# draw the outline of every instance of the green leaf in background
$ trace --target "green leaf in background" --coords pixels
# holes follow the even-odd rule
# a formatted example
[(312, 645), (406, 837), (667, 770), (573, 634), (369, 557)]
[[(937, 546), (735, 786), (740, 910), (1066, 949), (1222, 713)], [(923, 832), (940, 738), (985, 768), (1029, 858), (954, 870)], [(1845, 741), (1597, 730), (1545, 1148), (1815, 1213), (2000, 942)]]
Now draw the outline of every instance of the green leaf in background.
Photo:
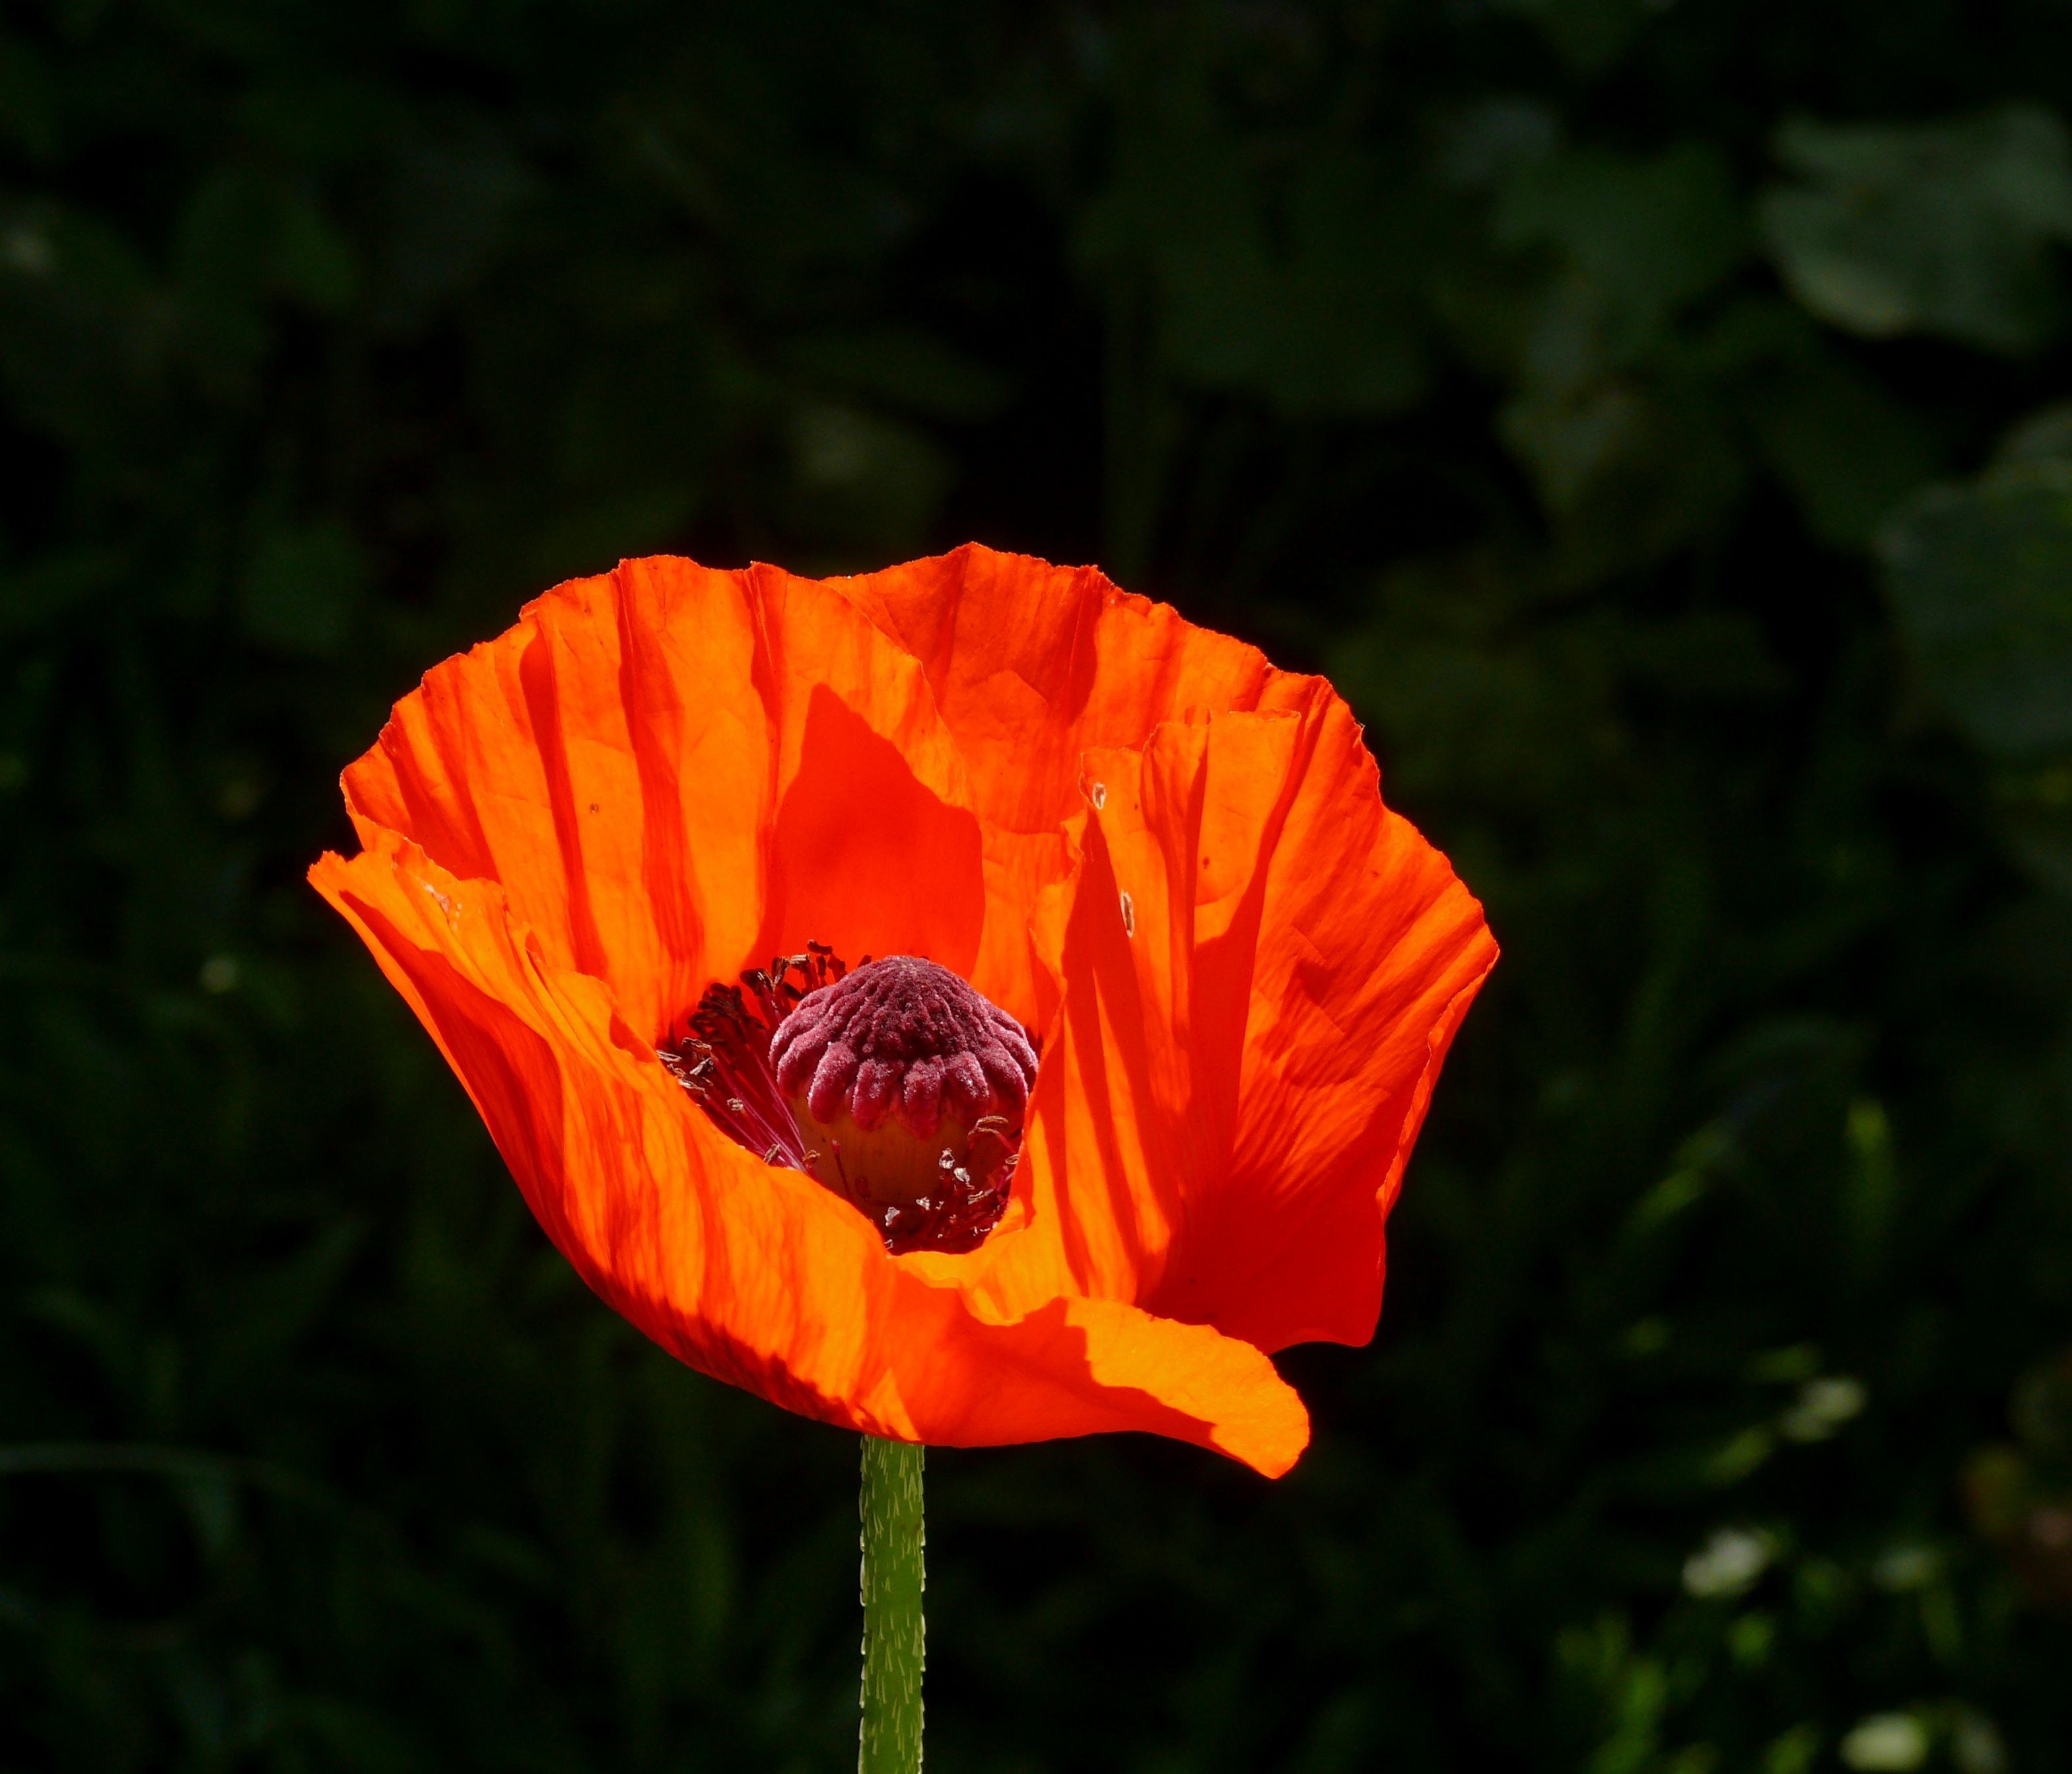
[(1499, 432), (1527, 470), (1581, 570), (1602, 570), (1613, 562), (1649, 559), (1688, 542), (1733, 504), (1745, 477), (1743, 466), (1724, 430), (1717, 386), (1676, 328), (1680, 315), (1729, 275), (1746, 252), (1746, 220), (1724, 160), (1708, 145), (1687, 142), (1644, 158), (1574, 149), (1523, 161), (1499, 189), (1490, 221), (1497, 248), (1538, 260), (1546, 274), (1521, 316), (1515, 372), (1519, 386), (1499, 417)]
[(1836, 355), (1815, 349), (1793, 352), (1772, 377), (1764, 377), (1751, 404), (1751, 421), (1766, 460), (1793, 494), (1813, 535), (1837, 549), (1860, 550), (1868, 545), (1881, 521), (1942, 467), (1938, 438), (1917, 411), (1884, 384)]
[(1994, 461), (1997, 466), (2039, 461), (2072, 460), (2072, 401), (2048, 406), (2013, 426), (1996, 449)]
[(1996, 759), (2028, 763), (2072, 747), (2072, 461), (2046, 459), (1998, 467), (1971, 483), (1926, 491), (1897, 515), (1880, 540), (1886, 587), (1911, 658), (1924, 685), (1970, 739)]
[(2041, 882), (2072, 895), (2072, 409), (2049, 407), (2016, 426), (2002, 442), (1994, 465), (1971, 481), (1927, 488), (1897, 513), (1879, 537), (1886, 587), (1916, 679), (1946, 715), (1988, 758), (1995, 821), (2014, 857)]
[(2003, 353), (2032, 349), (2056, 332), (2063, 316), (2062, 290), (2052, 250), (2072, 241), (2072, 146), (2061, 118), (2034, 105), (2012, 105), (1971, 117), (1933, 124), (1842, 126), (1798, 118), (1778, 130), (1774, 151), (1801, 183), (1771, 188), (1759, 204), (1763, 236), (1792, 294), (1822, 320), (1872, 339), (1925, 331)]
[(530, 184), (528, 172), (507, 132), (489, 120), (463, 113), (459, 116), (418, 115), (394, 151), (386, 170), (382, 235), (382, 303), (385, 319), (397, 327), (418, 323), (439, 303), (459, 293), (484, 269), (488, 256), (504, 235)]
[(268, 529), (253, 547), (240, 588), (240, 615), (245, 634), (261, 645), (287, 655), (321, 659), (336, 653), (345, 645), (367, 582), (366, 564), (359, 545), (348, 530), (333, 520)]
[(845, 405), (817, 401), (801, 405), (795, 418), (791, 438), (793, 504), (789, 519), (800, 535), (834, 553), (801, 557), (852, 570), (898, 549), (899, 538), (923, 531), (935, 516), (953, 479), (953, 467), (939, 445), (916, 426)]
[(1275, 248), (1257, 212), (1260, 197), (1240, 187), (1214, 193), (1188, 226), (1163, 241), (1157, 274), (1170, 361), (1177, 374), (1203, 387), (1259, 393), (1289, 414), (1371, 415), (1401, 411), (1422, 392), (1429, 368), (1404, 273), (1416, 255), (1415, 217), (1382, 168), (1362, 156), (1326, 153), (1296, 171), (1282, 197), (1284, 243)]
[(85, 607), (121, 584), (130, 563), (120, 551), (89, 545), (46, 554), (19, 571), (0, 574), (0, 639), (14, 638), (52, 624)]
[[(1593, 149), (1572, 150), (1524, 164), (1503, 190), (1492, 216), (1493, 233), (1500, 246), (1550, 246), (1596, 319), (1593, 335), (1565, 348), (1594, 353), (1570, 364), (1556, 337), (1534, 343), (1531, 366), (1542, 379), (1577, 377), (1594, 367), (1623, 365), (1657, 343), (1676, 311), (1719, 284), (1748, 249), (1747, 222), (1725, 159), (1711, 144), (1686, 141), (1650, 156), (1628, 156)], [(1546, 328), (1558, 336), (1569, 330), (1552, 319)]]
[(1531, 19), (1553, 47), (1573, 67), (1585, 73), (1599, 73), (1614, 64), (1644, 26), (1653, 7), (1646, 0), (1498, 0), (1498, 10)]
[(1414, 294), (1429, 224), (1402, 173), (1354, 145), (1320, 141), (1290, 165), (1218, 124), (1207, 76), (1183, 56), (1160, 66), (1155, 104), (1127, 121), (1118, 142), (1114, 182), (1084, 221), (1081, 250), (1110, 279), (1142, 274), (1152, 291), (1161, 363), (1176, 380), (1199, 389), (1254, 394), (1290, 415), (1372, 415), (1402, 410), (1423, 389), (1430, 368)]
[(882, 327), (845, 332), (815, 332), (797, 340), (787, 354), (788, 364), (804, 379), (828, 390), (878, 401), (923, 417), (966, 422), (997, 415), (1011, 397), (1011, 386), (997, 370), (917, 328)]

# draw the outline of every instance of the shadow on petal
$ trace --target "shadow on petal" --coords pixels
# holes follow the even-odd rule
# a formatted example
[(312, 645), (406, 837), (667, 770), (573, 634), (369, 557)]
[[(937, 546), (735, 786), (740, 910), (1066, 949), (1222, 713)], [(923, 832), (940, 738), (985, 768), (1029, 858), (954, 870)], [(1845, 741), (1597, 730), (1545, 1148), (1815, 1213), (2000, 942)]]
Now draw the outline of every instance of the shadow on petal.
[(967, 809), (950, 806), (920, 781), (898, 750), (825, 686), (818, 685), (811, 693), (796, 770), (783, 795), (769, 841), (769, 896), (756, 947), (758, 956), (798, 952), (810, 940), (829, 944), (852, 965), (867, 955), (914, 953), (968, 978), (979, 947), (986, 911), (982, 839), (978, 820)]

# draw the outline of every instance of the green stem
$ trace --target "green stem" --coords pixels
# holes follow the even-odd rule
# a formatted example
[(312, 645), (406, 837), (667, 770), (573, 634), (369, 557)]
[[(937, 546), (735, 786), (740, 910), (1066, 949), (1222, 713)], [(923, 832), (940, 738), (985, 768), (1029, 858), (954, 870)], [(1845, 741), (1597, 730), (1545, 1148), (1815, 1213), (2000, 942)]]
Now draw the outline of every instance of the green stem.
[(922, 1679), (925, 1660), (923, 1452), (922, 1447), (865, 1435), (862, 1439), (860, 1510), (861, 1520), (861, 1596), (865, 1620), (858, 1774), (918, 1774), (922, 1766), (923, 1704)]

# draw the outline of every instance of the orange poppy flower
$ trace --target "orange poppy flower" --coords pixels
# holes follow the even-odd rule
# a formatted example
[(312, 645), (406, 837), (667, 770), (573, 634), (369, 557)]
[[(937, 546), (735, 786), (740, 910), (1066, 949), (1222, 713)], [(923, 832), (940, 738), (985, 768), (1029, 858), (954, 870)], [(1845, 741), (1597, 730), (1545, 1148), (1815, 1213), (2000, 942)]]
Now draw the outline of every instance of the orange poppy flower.
[[(1438, 853), (1384, 805), (1355, 720), (1333, 689), (1081, 570), (972, 547), (876, 574), (823, 581), (652, 558), (548, 592), (506, 634), (432, 670), (343, 780), (361, 854), (322, 858), (310, 879), (356, 930), (454, 1067), (546, 1233), (604, 1300), (687, 1364), (806, 1415), (894, 1439), (971, 1447), (1138, 1428), (1211, 1447), (1277, 1476), (1307, 1444), (1307, 1412), (1268, 1357), (1297, 1341), (1366, 1342), (1380, 1307), (1385, 1219), (1450, 1040), (1497, 954), (1479, 907)], [(816, 1174), (832, 1127), (853, 1113), (854, 1126), (960, 1126), (958, 1225), (898, 1231), (914, 1191)], [(890, 1036), (864, 998), (926, 989), (912, 1025), (962, 1028), (983, 1064), (908, 1057), (863, 1077)], [(927, 957), (887, 971), (836, 976), (866, 956)], [(786, 1072), (766, 1048), (778, 1023), (803, 1054)]]

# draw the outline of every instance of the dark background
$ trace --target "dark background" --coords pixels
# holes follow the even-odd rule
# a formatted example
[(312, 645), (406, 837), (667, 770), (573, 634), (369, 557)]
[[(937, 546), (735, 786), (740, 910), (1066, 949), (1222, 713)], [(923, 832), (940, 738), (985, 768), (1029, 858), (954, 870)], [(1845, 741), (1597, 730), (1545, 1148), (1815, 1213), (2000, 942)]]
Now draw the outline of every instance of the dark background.
[(532, 1226), (456, 1083), (302, 871), (347, 834), (335, 780), (420, 673), (560, 578), (655, 549), (816, 570), (878, 566), (974, 537), (1109, 572), (1336, 681), (1366, 718), (1387, 787), (1484, 898), (1506, 956), (1456, 1048), (1398, 1214), (1376, 1344), (1288, 1354), (1318, 1434), (1284, 1482), (1149, 1439), (931, 1455), (931, 1769), (1651, 1773), (2064, 1768), (2072, 1735), (2072, 10), (2038, 0), (1467, 0), (1149, 6), (623, 0), (76, 0), (6, 8), (0, 56), (0, 1767), (74, 1770), (837, 1770), (854, 1754), (856, 1443), (676, 1368), (589, 1297)]

